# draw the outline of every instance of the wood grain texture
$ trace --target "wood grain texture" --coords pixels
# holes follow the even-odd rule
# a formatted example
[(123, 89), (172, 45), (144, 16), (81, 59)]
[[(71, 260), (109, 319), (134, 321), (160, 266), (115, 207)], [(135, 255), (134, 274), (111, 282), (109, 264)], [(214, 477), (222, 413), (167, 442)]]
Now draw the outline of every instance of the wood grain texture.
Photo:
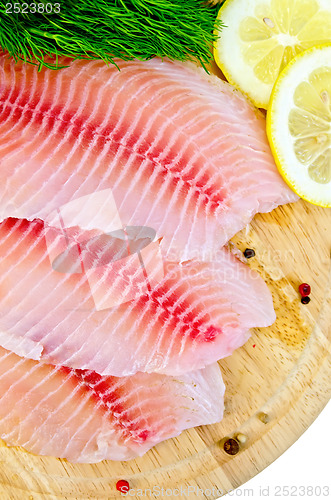
[[(109, 461), (94, 465), (70, 463), (50, 457), (37, 457), (18, 448), (8, 448), (2, 441), (0, 447), (0, 499), (23, 500), (66, 498), (71, 499), (112, 499), (121, 497), (115, 486), (118, 479), (127, 479), (134, 490), (158, 487), (169, 488), (195, 486), (203, 490), (214, 488), (225, 492), (242, 484), (264, 468), (288, 448), (314, 420), (328, 401), (331, 393), (331, 270), (330, 261), (331, 239), (331, 209), (322, 209), (301, 201), (294, 204), (278, 208), (270, 214), (258, 215), (248, 229), (244, 230), (232, 240), (241, 251), (250, 246), (256, 250), (256, 257), (249, 261), (249, 265), (260, 273), (267, 282), (273, 294), (278, 321), (271, 327), (252, 331), (252, 337), (245, 346), (220, 363), (227, 388), (225, 418), (220, 424), (188, 430), (179, 437), (160, 444), (141, 458), (128, 462), (117, 463)], [(298, 285), (305, 280), (312, 285), (312, 302), (306, 306), (302, 305), (298, 293)], [(227, 437), (237, 437), (241, 438), (239, 453), (232, 457), (222, 449)], [(216, 496), (198, 495), (194, 492), (186, 498), (216, 498)], [(137, 495), (130, 498), (142, 498)]]

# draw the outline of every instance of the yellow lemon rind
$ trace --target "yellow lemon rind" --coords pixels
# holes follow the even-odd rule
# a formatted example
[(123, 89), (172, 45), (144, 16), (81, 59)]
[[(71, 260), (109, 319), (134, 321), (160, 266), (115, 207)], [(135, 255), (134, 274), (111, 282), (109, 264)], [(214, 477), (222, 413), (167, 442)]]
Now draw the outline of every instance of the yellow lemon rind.
[(315, 205), (325, 208), (331, 208), (331, 186), (330, 189), (330, 200), (326, 202), (309, 196), (305, 190), (295, 181), (289, 175), (286, 166), (286, 161), (281, 159), (283, 155), (279, 151), (277, 147), (277, 141), (275, 137), (273, 125), (274, 125), (273, 114), (275, 111), (276, 103), (280, 88), (283, 84), (284, 81), (298, 61), (308, 57), (313, 53), (326, 48), (331, 48), (331, 43), (329, 44), (317, 45), (307, 50), (302, 52), (292, 59), (280, 74), (276, 81), (272, 91), (267, 113), (266, 126), (267, 134), (272, 153), (274, 157), (276, 165), (282, 177), (292, 190), (299, 196), (306, 201)]

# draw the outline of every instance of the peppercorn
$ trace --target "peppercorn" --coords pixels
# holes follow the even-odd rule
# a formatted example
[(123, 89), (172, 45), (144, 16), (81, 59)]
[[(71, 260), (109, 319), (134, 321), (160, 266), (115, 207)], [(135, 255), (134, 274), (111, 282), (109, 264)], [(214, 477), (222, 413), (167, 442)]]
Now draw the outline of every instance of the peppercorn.
[(126, 493), (130, 490), (130, 486), (128, 482), (129, 481), (123, 480), (119, 480), (116, 484), (116, 489), (122, 493)]
[(306, 297), (310, 295), (311, 291), (311, 289), (310, 285), (306, 283), (302, 283), (299, 287), (299, 293), (300, 293), (302, 297)]
[(256, 255), (254, 250), (249, 248), (246, 248), (244, 252), (244, 254), (245, 258), (249, 259), (255, 256)]
[(223, 448), (226, 453), (230, 455), (236, 455), (239, 451), (239, 445), (238, 441), (232, 438), (230, 438), (224, 443)]

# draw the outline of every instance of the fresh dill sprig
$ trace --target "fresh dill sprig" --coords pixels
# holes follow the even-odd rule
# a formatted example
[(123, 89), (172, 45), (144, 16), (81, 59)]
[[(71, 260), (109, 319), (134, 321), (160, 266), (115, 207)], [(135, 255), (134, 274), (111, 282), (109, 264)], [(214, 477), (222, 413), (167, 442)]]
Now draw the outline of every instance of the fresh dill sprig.
[[(75, 58), (102, 59), (108, 63), (114, 63), (115, 58), (126, 60), (134, 59), (147, 60), (155, 56), (166, 57), (175, 60), (198, 60), (205, 67), (212, 59), (212, 44), (217, 38), (223, 24), (216, 19), (219, 6), (200, 0), (67, 0), (60, 4), (60, 12), (48, 14), (36, 13), (6, 13), (8, 3), (0, 2), (0, 47), (16, 59), (38, 65), (40, 70), (43, 65), (53, 69), (59, 69), (58, 56), (67, 56)], [(45, 0), (38, 3), (49, 4)]]

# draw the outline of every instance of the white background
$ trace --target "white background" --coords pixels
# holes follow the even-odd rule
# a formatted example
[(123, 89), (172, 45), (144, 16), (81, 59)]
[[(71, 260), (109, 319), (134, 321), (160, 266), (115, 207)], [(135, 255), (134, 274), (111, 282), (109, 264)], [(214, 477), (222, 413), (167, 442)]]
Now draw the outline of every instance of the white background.
[[(321, 500), (323, 499), (331, 499), (331, 401), (328, 404), (315, 421), (308, 429), (289, 449), (267, 468), (259, 474), (236, 490), (222, 497), (228, 500), (232, 498), (252, 498), (256, 499), (265, 498), (279, 499), (280, 498)], [(329, 497), (319, 493), (318, 490), (313, 491), (313, 495), (309, 494), (307, 488), (309, 486), (329, 486)], [(293, 487), (297, 486), (296, 496), (292, 495), (286, 496), (286, 486)], [(281, 487), (280, 495), (275, 496), (277, 486)], [(260, 493), (260, 488), (265, 490), (266, 495), (262, 496)], [(254, 496), (246, 490), (253, 489)], [(299, 493), (299, 486), (303, 486)], [(269, 492), (265, 489), (269, 487)]]

